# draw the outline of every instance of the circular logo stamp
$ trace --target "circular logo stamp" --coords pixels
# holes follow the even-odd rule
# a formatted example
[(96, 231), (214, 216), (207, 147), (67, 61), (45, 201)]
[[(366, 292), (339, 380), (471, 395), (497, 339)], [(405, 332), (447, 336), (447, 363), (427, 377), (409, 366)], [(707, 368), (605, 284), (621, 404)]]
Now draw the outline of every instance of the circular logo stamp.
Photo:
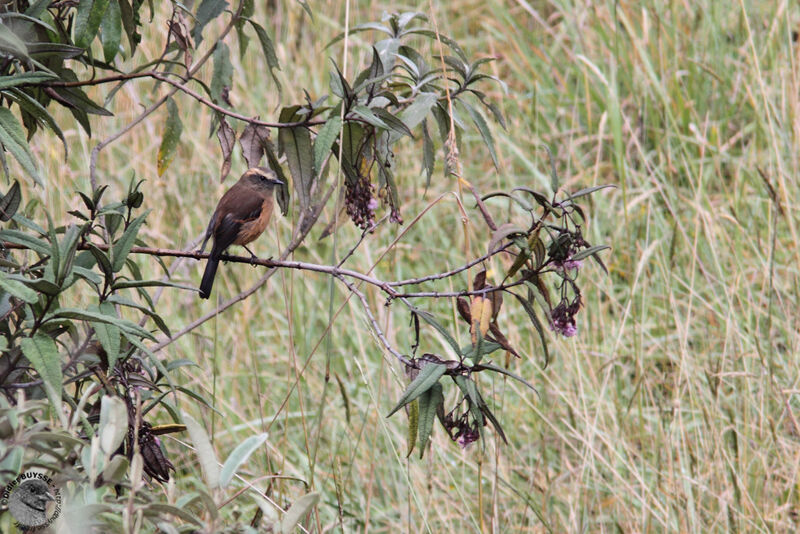
[(57, 519), (61, 512), (62, 500), (60, 490), (55, 487), (51, 479), (42, 473), (29, 471), (19, 475), (16, 479), (6, 485), (0, 497), (0, 505), (7, 507), (11, 515), (17, 522), (17, 528), (27, 532), (33, 532), (47, 527)]

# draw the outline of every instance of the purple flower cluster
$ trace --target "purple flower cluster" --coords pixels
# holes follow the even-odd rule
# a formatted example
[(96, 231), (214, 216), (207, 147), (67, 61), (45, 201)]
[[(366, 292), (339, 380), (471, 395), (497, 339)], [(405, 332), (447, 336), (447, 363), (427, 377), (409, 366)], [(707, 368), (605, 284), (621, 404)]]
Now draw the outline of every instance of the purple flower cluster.
[(577, 334), (577, 329), (575, 316), (581, 308), (581, 298), (578, 294), (575, 299), (569, 304), (565, 298), (551, 311), (551, 329), (565, 337), (571, 337)]

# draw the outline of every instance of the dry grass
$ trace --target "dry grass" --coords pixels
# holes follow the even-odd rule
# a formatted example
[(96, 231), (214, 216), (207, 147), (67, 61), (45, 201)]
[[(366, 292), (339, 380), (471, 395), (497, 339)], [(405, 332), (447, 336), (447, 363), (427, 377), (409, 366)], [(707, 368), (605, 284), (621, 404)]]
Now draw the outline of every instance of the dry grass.
[[(244, 476), (265, 489), (264, 473), (278, 473), (310, 482), (324, 496), (313, 526), (347, 531), (622, 532), (789, 532), (797, 528), (800, 394), (798, 158), (800, 136), (798, 46), (791, 37), (800, 22), (798, 7), (791, 2), (616, 2), (464, 0), (435, 6), (438, 24), (472, 55), (497, 54), (493, 69), (510, 87), (502, 106), (509, 120), (508, 132), (494, 127), (503, 171), (496, 174), (478, 139), (468, 138), (462, 153), (465, 175), (484, 192), (520, 184), (548, 190), (547, 159), (540, 143), (551, 146), (565, 190), (612, 182), (619, 188), (591, 199), (586, 234), (592, 242), (611, 244), (610, 277), (587, 265), (582, 277), (585, 303), (576, 339), (553, 339), (554, 362), (543, 370), (540, 344), (521, 310), (508, 306), (500, 319), (512, 339), (530, 358), (511, 362), (512, 370), (531, 380), (541, 392), (538, 399), (512, 381), (487, 382), (511, 442), (461, 450), (437, 429), (425, 460), (405, 459), (405, 416), (384, 417), (405, 387), (399, 366), (384, 355), (357, 305), (345, 304), (347, 292), (318, 275), (283, 271), (251, 298), (174, 343), (160, 354), (168, 361), (186, 357), (199, 363), (180, 374), (184, 385), (214, 401), (216, 416), (183, 397), (180, 408), (200, 413), (213, 429), (221, 458), (252, 433), (269, 431), (268, 448), (248, 462)], [(122, 190), (133, 172), (145, 180), (146, 207), (153, 208), (144, 236), (153, 246), (184, 246), (203, 231), (209, 213), (224, 187), (216, 180), (220, 159), (216, 139), (208, 137), (210, 114), (184, 95), (178, 99), (186, 129), (179, 153), (163, 179), (156, 176), (156, 153), (165, 113), (160, 111), (101, 154), (100, 179)], [(329, 54), (343, 65), (341, 43), (327, 51), (322, 47), (344, 27), (344, 2), (315, 5), (313, 22), (294, 4), (258, 15), (272, 27), (283, 69), (284, 96), (279, 99), (256, 53), (236, 62), (233, 101), (243, 113), (272, 117), (275, 106), (301, 100), (303, 87), (315, 97), (327, 91)], [(120, 128), (165, 89), (137, 81), (123, 89), (113, 104), (115, 119), (94, 121), (91, 141), (75, 128), (66, 132), (71, 152), (66, 166), (57, 142), (40, 135), (33, 143), (49, 184), (45, 191), (27, 189), (26, 198), (38, 197), (59, 220), (76, 201), (73, 191), (87, 188), (88, 154), (94, 144)], [(381, 277), (402, 278), (440, 271), (463, 262), (464, 234), (453, 196), (448, 195), (415, 224), (375, 269)], [(396, 157), (407, 222), (455, 184), (438, 171), (427, 195), (420, 174), (421, 148), (409, 142)], [(211, 309), (193, 294), (168, 291), (159, 304), (175, 330)], [(407, 350), (411, 338), (407, 314), (369, 294), (380, 321), (400, 350)], [(176, 440), (166, 445), (182, 475), (170, 491), (176, 497), (192, 489), (200, 475), (194, 455)], [(400, 228), (382, 227), (347, 264), (366, 271), (382, 256)], [(214, 294), (230, 295), (252, 284), (260, 272), (242, 265), (223, 265)], [(268, 256), (288, 241), (294, 218), (280, 219), (254, 249)], [(315, 233), (295, 257), (330, 262), (334, 240), (317, 241)], [(273, 480), (275, 500), (289, 504), (306, 490), (296, 479)], [(375, 20), (389, 4), (350, 5), (350, 25)], [(352, 37), (349, 73), (368, 59), (369, 33)], [(489, 237), (470, 210), (470, 253), (481, 254)], [(237, 509), (251, 515), (254, 505), (247, 493), (221, 510), (224, 518)], [(357, 240), (357, 231), (345, 226), (335, 241), (339, 256)], [(199, 281), (201, 265), (189, 262), (176, 272), (179, 280)], [(447, 345), (428, 332), (425, 343), (444, 354)], [(339, 312), (327, 338), (330, 311)], [(237, 153), (233, 173), (244, 169)], [(507, 208), (494, 204), (499, 218)]]

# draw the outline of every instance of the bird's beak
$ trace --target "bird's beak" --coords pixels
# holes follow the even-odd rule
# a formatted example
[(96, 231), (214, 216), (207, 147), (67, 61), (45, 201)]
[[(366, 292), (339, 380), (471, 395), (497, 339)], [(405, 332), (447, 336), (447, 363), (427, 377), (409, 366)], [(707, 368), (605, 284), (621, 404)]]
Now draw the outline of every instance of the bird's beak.
[(278, 179), (269, 179), (268, 182), (274, 185), (284, 185), (284, 182)]
[(44, 494), (43, 496), (46, 501), (55, 501), (55, 498), (49, 491), (45, 493)]

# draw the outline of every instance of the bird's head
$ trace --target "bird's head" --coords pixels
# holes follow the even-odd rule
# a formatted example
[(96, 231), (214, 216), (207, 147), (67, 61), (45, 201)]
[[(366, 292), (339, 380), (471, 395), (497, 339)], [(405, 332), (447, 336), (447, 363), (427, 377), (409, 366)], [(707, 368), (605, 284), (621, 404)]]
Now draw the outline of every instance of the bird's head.
[(20, 524), (32, 527), (43, 525), (47, 520), (47, 513), (46, 511), (48, 503), (55, 500), (47, 483), (39, 479), (30, 479), (24, 481), (15, 489), (8, 499), (8, 507), (11, 514)]
[(264, 167), (254, 167), (247, 170), (240, 179), (241, 182), (253, 188), (266, 191), (271, 192), (276, 185), (283, 185), (283, 182), (277, 178), (275, 172), (268, 168)]

